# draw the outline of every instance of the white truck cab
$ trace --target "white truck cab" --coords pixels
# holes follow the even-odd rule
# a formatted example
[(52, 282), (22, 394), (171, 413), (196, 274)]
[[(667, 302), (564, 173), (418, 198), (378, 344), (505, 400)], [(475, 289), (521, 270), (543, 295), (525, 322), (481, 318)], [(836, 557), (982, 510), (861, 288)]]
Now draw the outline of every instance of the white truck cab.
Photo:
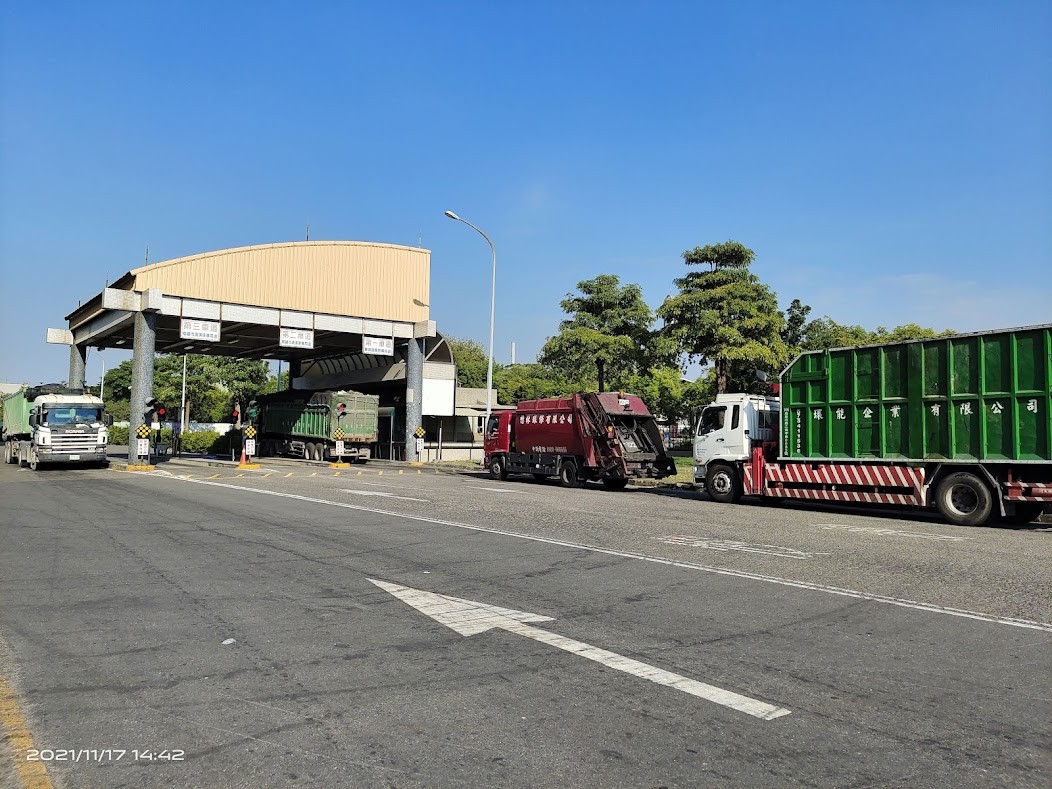
[(753, 446), (766, 441), (775, 441), (778, 437), (780, 406), (779, 399), (756, 395), (732, 393), (717, 395), (716, 401), (703, 409), (695, 431), (693, 446), (695, 483), (704, 482), (711, 496), (719, 500), (735, 500), (740, 496), (741, 484), (740, 465), (751, 457)]

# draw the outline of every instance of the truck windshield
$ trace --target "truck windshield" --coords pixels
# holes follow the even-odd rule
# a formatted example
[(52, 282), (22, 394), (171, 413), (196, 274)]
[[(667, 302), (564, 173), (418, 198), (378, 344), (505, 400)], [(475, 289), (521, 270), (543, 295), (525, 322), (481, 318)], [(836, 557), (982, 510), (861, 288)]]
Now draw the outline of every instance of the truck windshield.
[(67, 406), (59, 405), (47, 409), (45, 421), (47, 425), (60, 425), (80, 423), (93, 423), (102, 421), (102, 412), (100, 408), (88, 406), (77, 406), (73, 405)]
[(723, 428), (726, 414), (726, 407), (722, 406), (705, 408), (698, 426), (698, 436), (703, 435)]

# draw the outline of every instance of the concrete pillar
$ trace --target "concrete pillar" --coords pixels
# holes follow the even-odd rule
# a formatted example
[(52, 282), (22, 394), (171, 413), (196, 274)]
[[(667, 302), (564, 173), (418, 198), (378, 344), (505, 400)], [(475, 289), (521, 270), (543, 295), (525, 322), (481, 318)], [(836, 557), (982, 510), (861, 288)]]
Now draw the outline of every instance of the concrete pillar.
[(70, 345), (70, 362), (69, 369), (68, 386), (73, 389), (84, 389), (86, 382), (86, 368), (87, 346), (79, 346), (75, 343)]
[(143, 416), (147, 400), (152, 398), (156, 335), (157, 314), (153, 312), (136, 312), (134, 320), (134, 334), (130, 406), (129, 449), (129, 464), (136, 464), (137, 429), (143, 422)]
[(407, 340), (406, 369), (406, 381), (407, 385), (405, 401), (406, 409), (405, 429), (406, 461), (419, 461), (420, 457), (416, 451), (416, 429), (422, 425), (422, 388), (423, 378), (424, 338)]

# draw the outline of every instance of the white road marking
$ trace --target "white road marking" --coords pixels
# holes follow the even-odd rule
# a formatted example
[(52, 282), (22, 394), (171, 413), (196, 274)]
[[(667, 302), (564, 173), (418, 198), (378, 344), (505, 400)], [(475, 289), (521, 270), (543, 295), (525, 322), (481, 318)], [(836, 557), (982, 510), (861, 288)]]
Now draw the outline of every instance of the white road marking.
[(673, 535), (671, 536), (655, 538), (657, 541), (669, 544), (727, 552), (734, 551), (761, 554), (792, 559), (809, 559), (819, 555), (829, 555), (828, 552), (806, 552), (791, 548), (779, 546), (760, 544), (750, 544), (738, 541), (712, 538), (702, 538), (686, 535)]
[(512, 493), (517, 492), (513, 489), (508, 489), (485, 487), (480, 487), (480, 489), (485, 491), (497, 493)]
[(814, 524), (820, 529), (832, 531), (839, 530), (855, 533), (861, 533), (872, 534), (876, 536), (901, 536), (936, 541), (963, 541), (977, 539), (973, 537), (966, 537), (955, 535), (943, 535), (931, 533), (915, 532), (894, 529), (836, 524)]
[(341, 489), (345, 492), (357, 495), (364, 496), (382, 497), (428, 503), (429, 500), (425, 499), (401, 496), (396, 495), (392, 493), (381, 491), (361, 490)]
[(424, 591), (368, 578), (374, 584), (421, 612), (464, 636), (471, 636), (497, 628), (535, 640), (628, 674), (699, 697), (764, 720), (770, 720), (790, 714), (789, 710), (654, 667), (636, 660), (531, 626), (525, 623), (554, 621), (552, 617), (498, 607), (473, 601)]
[(204, 480), (178, 478), (167, 472), (154, 472), (137, 476), (136, 479), (172, 479), (187, 483), (225, 488), (356, 510), (411, 520), (419, 521), (565, 547), (680, 568), (771, 583), (784, 586), (874, 602), (928, 612), (1021, 628), (1052, 632), (1052, 623), (1009, 617), (1005, 617), (881, 595), (850, 589), (817, 584), (714, 566), (710, 566), (634, 553), (475, 525), (373, 508), (301, 495)]

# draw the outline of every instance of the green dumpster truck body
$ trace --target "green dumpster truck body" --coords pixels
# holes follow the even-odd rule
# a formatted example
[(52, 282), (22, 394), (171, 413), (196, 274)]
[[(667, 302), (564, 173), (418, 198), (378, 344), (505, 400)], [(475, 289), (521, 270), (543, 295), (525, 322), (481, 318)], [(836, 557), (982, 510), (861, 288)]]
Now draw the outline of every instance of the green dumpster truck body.
[(379, 400), (377, 396), (342, 390), (287, 390), (259, 398), (258, 431), (261, 456), (288, 456), (311, 460), (343, 460), (365, 462), (371, 457), (373, 444), (377, 440)]
[(737, 501), (742, 495), (936, 508), (953, 524), (980, 525), (998, 519), (1022, 524), (1036, 519), (1052, 500), (1052, 324), (911, 341), (809, 352), (798, 356), (780, 376), (778, 396), (722, 395), (703, 411), (695, 438), (695, 477), (719, 501)]

